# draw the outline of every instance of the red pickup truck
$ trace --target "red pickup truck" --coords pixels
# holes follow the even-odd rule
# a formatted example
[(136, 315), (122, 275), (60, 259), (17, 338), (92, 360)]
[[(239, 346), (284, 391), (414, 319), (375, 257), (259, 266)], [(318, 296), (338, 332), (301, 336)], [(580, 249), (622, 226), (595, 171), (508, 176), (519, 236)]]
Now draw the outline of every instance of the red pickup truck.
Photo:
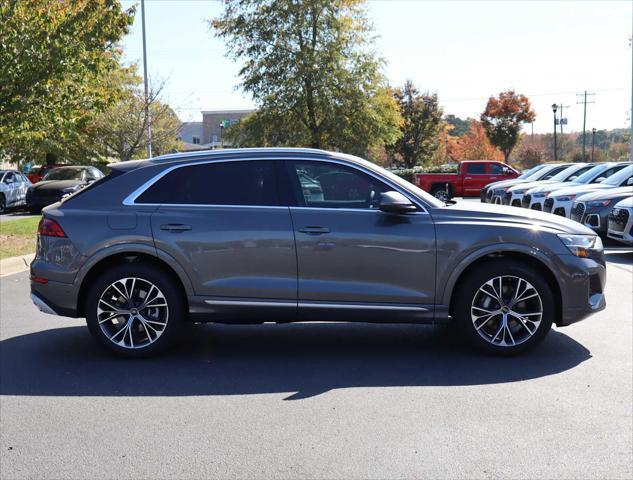
[(456, 173), (423, 173), (415, 174), (414, 183), (440, 200), (447, 200), (454, 196), (468, 197), (473, 196), (479, 196), (482, 188), (488, 184), (497, 181), (515, 178), (521, 174), (503, 162), (484, 160), (477, 161), (463, 161), (458, 164)]

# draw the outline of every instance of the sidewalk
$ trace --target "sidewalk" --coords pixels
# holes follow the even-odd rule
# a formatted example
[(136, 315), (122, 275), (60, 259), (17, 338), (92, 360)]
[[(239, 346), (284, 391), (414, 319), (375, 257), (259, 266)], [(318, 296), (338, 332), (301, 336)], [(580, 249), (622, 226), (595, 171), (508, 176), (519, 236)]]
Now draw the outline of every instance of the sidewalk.
[(31, 262), (34, 258), (35, 254), (34, 253), (16, 257), (12, 257), (0, 260), (0, 277), (2, 277), (13, 274), (28, 270)]

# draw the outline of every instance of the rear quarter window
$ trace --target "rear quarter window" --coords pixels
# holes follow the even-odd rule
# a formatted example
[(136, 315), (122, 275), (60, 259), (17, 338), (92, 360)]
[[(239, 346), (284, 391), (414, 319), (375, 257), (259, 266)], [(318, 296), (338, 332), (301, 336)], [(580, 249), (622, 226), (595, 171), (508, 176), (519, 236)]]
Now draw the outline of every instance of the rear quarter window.
[(274, 161), (231, 161), (229, 162), (215, 162), (179, 167), (168, 173), (158, 180), (137, 198), (135, 203), (140, 204), (222, 205), (276, 206), (280, 204), (279, 199)]

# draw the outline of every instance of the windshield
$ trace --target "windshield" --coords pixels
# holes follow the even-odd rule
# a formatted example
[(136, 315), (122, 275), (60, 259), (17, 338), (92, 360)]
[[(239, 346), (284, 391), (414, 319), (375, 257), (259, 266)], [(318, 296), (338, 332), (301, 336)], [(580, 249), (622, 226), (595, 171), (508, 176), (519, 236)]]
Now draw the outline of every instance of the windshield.
[(612, 165), (597, 165), (580, 175), (575, 179), (574, 179), (573, 183), (577, 183), (582, 184), (588, 183), (594, 179), (594, 176), (596, 179), (599, 174), (607, 169), (612, 167)]
[(538, 165), (525, 171), (518, 177), (516, 178), (521, 179), (527, 179), (536, 178), (536, 173), (544, 168), (545, 166), (543, 163), (542, 165)]
[(82, 180), (84, 170), (80, 168), (59, 168), (53, 170), (46, 175), (42, 180)]
[[(570, 177), (575, 175), (589, 168), (593, 168), (592, 166), (572, 165), (550, 178), (550, 180), (558, 182), (563, 182), (567, 181)], [(578, 179), (573, 179), (576, 180)]]
[(602, 184), (613, 186), (619, 186), (629, 178), (629, 177), (633, 176), (633, 165), (629, 165), (618, 172), (614, 174), (604, 181), (603, 180)]

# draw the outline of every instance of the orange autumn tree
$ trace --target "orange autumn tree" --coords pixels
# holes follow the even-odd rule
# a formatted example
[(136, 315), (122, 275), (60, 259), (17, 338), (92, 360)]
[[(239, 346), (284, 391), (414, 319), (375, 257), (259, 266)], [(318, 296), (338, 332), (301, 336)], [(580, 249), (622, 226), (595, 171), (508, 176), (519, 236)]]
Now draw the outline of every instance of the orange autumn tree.
[(454, 161), (471, 160), (496, 160), (503, 161), (504, 157), (503, 153), (491, 143), (481, 122), (472, 119), (467, 133), (460, 137), (452, 137), (449, 141), (449, 155)]
[(490, 97), (485, 110), (480, 117), (482, 124), (491, 143), (500, 149), (503, 153), (506, 163), (508, 162), (510, 154), (519, 141), (522, 124), (533, 122), (536, 116), (527, 97), (510, 90), (509, 91), (501, 92), (498, 97)]

